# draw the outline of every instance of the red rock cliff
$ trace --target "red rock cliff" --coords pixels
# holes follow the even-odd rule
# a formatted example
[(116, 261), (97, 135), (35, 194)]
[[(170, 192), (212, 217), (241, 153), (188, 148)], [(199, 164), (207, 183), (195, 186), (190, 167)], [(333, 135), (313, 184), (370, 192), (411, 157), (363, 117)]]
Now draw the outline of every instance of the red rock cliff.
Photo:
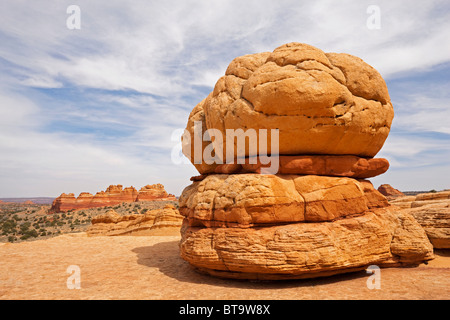
[(91, 208), (117, 205), (124, 202), (147, 201), (170, 200), (176, 200), (175, 196), (167, 193), (162, 184), (156, 184), (154, 185), (148, 185), (140, 189), (139, 193), (133, 186), (124, 188), (122, 185), (111, 185), (104, 191), (97, 192), (95, 195), (85, 192), (81, 192), (77, 199), (73, 193), (66, 194), (64, 193), (54, 200), (49, 213), (66, 212), (70, 210), (88, 209)]

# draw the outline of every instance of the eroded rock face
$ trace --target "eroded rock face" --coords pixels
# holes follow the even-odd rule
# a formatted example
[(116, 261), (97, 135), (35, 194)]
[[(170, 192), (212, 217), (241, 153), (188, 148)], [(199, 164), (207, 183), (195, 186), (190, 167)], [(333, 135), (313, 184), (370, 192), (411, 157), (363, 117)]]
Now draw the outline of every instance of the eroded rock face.
[(434, 248), (441, 249), (450, 249), (450, 200), (446, 201), (439, 201), (433, 204), (430, 204), (408, 210), (406, 211), (413, 216), (424, 229)]
[[(389, 167), (388, 160), (373, 158), (381, 148), (389, 132), (393, 116), (393, 110), (385, 83), (377, 71), (357, 57), (345, 54), (327, 53), (306, 44), (290, 43), (269, 52), (238, 57), (231, 62), (224, 77), (219, 79), (213, 91), (192, 110), (186, 129), (193, 136), (203, 135), (207, 129), (215, 129), (219, 132), (213, 141), (215, 162), (204, 158), (202, 162), (194, 161), (194, 146), (183, 139), (183, 151), (201, 174), (192, 178), (193, 183), (185, 188), (179, 200), (180, 212), (184, 217), (180, 247), (181, 257), (199, 271), (220, 277), (244, 279), (288, 279), (324, 276), (364, 269), (369, 265), (388, 266), (416, 265), (433, 258), (433, 248), (423, 228), (411, 215), (388, 203), (387, 199), (366, 179), (384, 173)], [(269, 165), (253, 160), (258, 156), (265, 155), (265, 150), (246, 147), (242, 162), (225, 162), (227, 129), (279, 129), (279, 169), (277, 174), (262, 174)], [(211, 142), (200, 140), (201, 152), (210, 151)], [(235, 156), (238, 145), (233, 139)], [(270, 138), (267, 149), (271, 149)]]
[(111, 185), (104, 191), (97, 192), (95, 195), (85, 192), (81, 192), (77, 199), (73, 193), (66, 194), (64, 193), (55, 199), (49, 212), (51, 213), (58, 212), (66, 212), (70, 210), (76, 210), (118, 205), (125, 202), (146, 201), (169, 200), (176, 200), (175, 196), (167, 193), (164, 189), (164, 185), (159, 184), (148, 185), (140, 189), (139, 193), (134, 187), (127, 187), (125, 188), (121, 185)]
[(424, 229), (434, 248), (439, 249), (450, 249), (450, 191), (442, 191), (438, 192), (417, 194), (417, 196), (407, 196), (394, 199), (390, 201), (390, 203), (405, 210), (402, 211), (413, 216)]
[(313, 176), (239, 174), (241, 175), (210, 175), (200, 182), (195, 182), (185, 190), (180, 198), (180, 211), (187, 219), (189, 225), (218, 226), (233, 226), (246, 227), (285, 223), (323, 221), (331, 221), (342, 217), (361, 214), (368, 210), (368, 200), (365, 195), (363, 186), (356, 179), (329, 177)]
[(406, 196), (403, 193), (397, 189), (393, 188), (391, 185), (387, 184), (383, 184), (379, 186), (377, 190), (382, 194), (387, 197), (393, 198)]
[(407, 215), (398, 216), (385, 207), (360, 216), (337, 220), (333, 222), (299, 223), (257, 228), (202, 228), (190, 226), (185, 222), (182, 233), (181, 248), (181, 256), (202, 272), (222, 277), (249, 279), (285, 279), (317, 277), (364, 269), (371, 264), (382, 266), (395, 266), (415, 264), (432, 258), (432, 248), (424, 231), (416, 221)]
[[(218, 129), (226, 137), (226, 129), (238, 129), (253, 128), (259, 133), (259, 129), (279, 129), (279, 154), (284, 155), (353, 155), (361, 157), (374, 157), (381, 148), (388, 135), (393, 117), (393, 109), (385, 82), (377, 71), (359, 58), (347, 54), (325, 53), (319, 49), (303, 43), (289, 43), (270, 52), (248, 55), (236, 58), (229, 65), (225, 75), (217, 81), (213, 92), (195, 107), (190, 116), (186, 129), (193, 135), (194, 131), (194, 121), (202, 122), (203, 132), (207, 129)], [(200, 173), (213, 173), (216, 165), (194, 164)], [(217, 154), (221, 159), (225, 159), (226, 145), (223, 140), (217, 139), (213, 143), (216, 150), (224, 149), (223, 154)], [(184, 142), (184, 154), (194, 163), (192, 146)], [(246, 156), (254, 156), (248, 148), (244, 151)], [(203, 142), (203, 150), (209, 142)]]
[(179, 231), (182, 224), (183, 218), (175, 207), (171, 205), (167, 205), (162, 209), (151, 210), (142, 215), (136, 215), (138, 214), (121, 216), (113, 210), (109, 210), (107, 213), (98, 216), (92, 219), (92, 225), (87, 231), (88, 236), (111, 236), (128, 235), (137, 236), (160, 235), (174, 235), (179, 234)]

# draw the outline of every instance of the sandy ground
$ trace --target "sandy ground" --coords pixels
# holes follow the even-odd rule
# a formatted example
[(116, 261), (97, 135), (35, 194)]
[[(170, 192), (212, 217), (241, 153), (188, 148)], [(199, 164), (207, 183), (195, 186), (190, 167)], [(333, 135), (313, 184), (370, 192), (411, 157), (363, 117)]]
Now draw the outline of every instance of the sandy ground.
[[(364, 271), (325, 278), (276, 282), (258, 282), (238, 281), (219, 279), (197, 273), (191, 269), (187, 263), (179, 257), (178, 248), (179, 236), (134, 237), (130, 236), (112, 237), (86, 237), (85, 233), (64, 235), (49, 239), (29, 242), (0, 244), (0, 299), (166, 299), (170, 300), (181, 299), (196, 300), (235, 299), (252, 300), (353, 299), (450, 299), (450, 251), (438, 251), (435, 259), (428, 264), (412, 268), (393, 268), (381, 269), (381, 288), (369, 290), (366, 284), (369, 274)], [(68, 289), (67, 280), (76, 274), (66, 272), (70, 265), (78, 266), (80, 271), (80, 289)]]

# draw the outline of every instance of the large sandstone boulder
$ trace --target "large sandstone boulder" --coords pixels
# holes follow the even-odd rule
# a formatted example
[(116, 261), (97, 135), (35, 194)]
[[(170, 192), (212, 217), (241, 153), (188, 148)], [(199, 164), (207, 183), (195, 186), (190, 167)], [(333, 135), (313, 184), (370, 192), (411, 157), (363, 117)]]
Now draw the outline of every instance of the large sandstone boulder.
[[(290, 43), (268, 52), (238, 57), (231, 62), (224, 76), (219, 79), (213, 91), (191, 111), (183, 140), (183, 152), (200, 172), (184, 190), (179, 200), (180, 212), (184, 219), (181, 231), (180, 256), (201, 272), (222, 277), (244, 279), (282, 279), (307, 278), (361, 270), (372, 264), (380, 266), (407, 266), (416, 265), (433, 258), (433, 248), (423, 228), (411, 215), (394, 206), (366, 179), (384, 173), (389, 167), (388, 160), (373, 158), (381, 148), (388, 135), (393, 117), (393, 110), (385, 82), (376, 70), (358, 58), (347, 54), (327, 53), (306, 44)], [(226, 159), (227, 133), (231, 129), (255, 129), (262, 139), (259, 129), (279, 129), (279, 155), (273, 155), (280, 162), (277, 174), (264, 174), (270, 165), (259, 159), (267, 153), (263, 146), (249, 136), (247, 145), (241, 146), (234, 137), (229, 147), (243, 152), (240, 158)], [(193, 156), (200, 146), (203, 155), (211, 155), (199, 161)], [(270, 136), (267, 149), (275, 142)]]
[[(353, 155), (363, 157), (373, 157), (378, 153), (388, 135), (394, 114), (386, 84), (378, 72), (359, 58), (348, 54), (326, 53), (317, 48), (301, 43), (289, 43), (270, 52), (248, 55), (236, 58), (229, 65), (225, 75), (218, 80), (212, 93), (195, 107), (191, 113), (186, 128), (190, 135), (194, 136), (194, 121), (202, 122), (203, 133), (206, 129), (218, 129), (225, 139), (227, 129), (251, 128), (256, 130), (263, 129), (279, 129), (279, 153), (283, 155)], [(204, 163), (194, 164), (200, 173), (212, 173), (216, 165)], [(224, 161), (226, 152), (224, 140), (218, 139), (212, 141), (217, 150), (223, 149), (223, 154), (215, 155)], [(184, 140), (183, 152), (193, 163), (193, 146)], [(246, 156), (254, 156), (248, 148), (244, 151)], [(202, 149), (207, 146), (210, 142), (203, 142)]]
[(375, 190), (369, 181), (345, 178), (310, 176), (241, 174), (237, 175), (211, 175), (200, 182), (195, 182), (185, 189), (180, 200), (180, 213), (185, 216), (181, 244), (181, 256), (202, 272), (223, 277), (255, 279), (283, 279), (322, 276), (363, 269), (369, 264), (387, 266), (416, 264), (432, 258), (432, 248), (422, 227), (408, 213), (396, 214), (384, 197)]
[(246, 279), (285, 279), (318, 277), (365, 269), (368, 265), (389, 266), (413, 265), (433, 257), (432, 248), (424, 231), (410, 215), (398, 215), (387, 209), (377, 209), (364, 215), (345, 219), (340, 219), (333, 222), (309, 223), (296, 223), (255, 228), (203, 228), (190, 226), (185, 222), (182, 232), (181, 249), (181, 256), (199, 270), (206, 273), (222, 277)]

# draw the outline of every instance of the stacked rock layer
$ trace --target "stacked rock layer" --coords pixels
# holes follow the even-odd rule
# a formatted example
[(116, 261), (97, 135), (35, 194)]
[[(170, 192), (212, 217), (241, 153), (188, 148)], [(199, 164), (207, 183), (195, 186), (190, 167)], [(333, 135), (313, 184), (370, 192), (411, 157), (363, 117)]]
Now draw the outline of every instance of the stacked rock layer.
[[(289, 43), (271, 52), (244, 56), (234, 59), (229, 66), (224, 77), (219, 79), (212, 93), (195, 107), (188, 120), (186, 133), (195, 134), (195, 123), (201, 123), (203, 132), (209, 129), (216, 129), (223, 133), (223, 139), (211, 139), (215, 150), (223, 150), (214, 154), (216, 161), (194, 161), (194, 145), (183, 138), (183, 151), (200, 173), (180, 196), (180, 212), (184, 217), (180, 246), (181, 256), (199, 271), (222, 277), (245, 279), (286, 279), (324, 276), (364, 269), (369, 265), (388, 266), (414, 265), (433, 258), (432, 247), (424, 231), (411, 215), (397, 211), (366, 179), (384, 173), (389, 167), (388, 160), (373, 158), (380, 149), (388, 135), (393, 117), (393, 110), (385, 82), (376, 70), (358, 58), (347, 54), (325, 53), (307, 44)], [(226, 129), (279, 129), (279, 166), (277, 174), (261, 174), (263, 168), (269, 165), (249, 160), (260, 155), (259, 150), (246, 146), (244, 162), (225, 163)], [(203, 152), (211, 142), (203, 141), (201, 146)], [(240, 147), (234, 142), (234, 152)]]

